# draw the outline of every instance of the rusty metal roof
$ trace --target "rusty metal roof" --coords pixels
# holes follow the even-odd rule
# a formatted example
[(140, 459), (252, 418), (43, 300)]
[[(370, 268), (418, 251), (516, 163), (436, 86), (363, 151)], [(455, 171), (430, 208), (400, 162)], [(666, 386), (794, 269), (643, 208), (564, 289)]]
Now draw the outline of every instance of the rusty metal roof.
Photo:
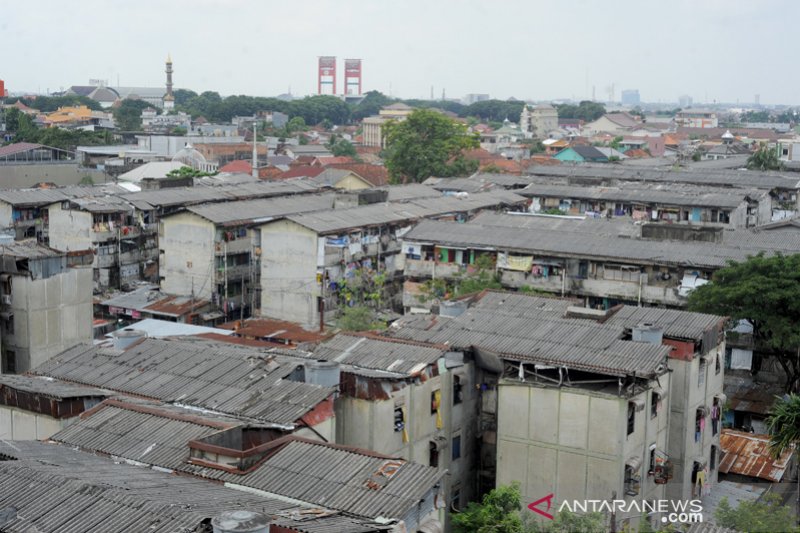
[(243, 321), (235, 321), (222, 324), (219, 328), (234, 330), (236, 334), (242, 337), (284, 342), (294, 345), (306, 342), (319, 342), (329, 337), (331, 333), (307, 330), (298, 324), (290, 321), (262, 318), (253, 318)]
[(786, 472), (794, 451), (790, 450), (785, 451), (778, 459), (773, 459), (769, 450), (769, 436), (753, 434), (729, 429), (723, 429), (720, 438), (720, 445), (724, 454), (719, 466), (719, 472), (736, 474), (768, 480), (774, 482), (780, 482)]

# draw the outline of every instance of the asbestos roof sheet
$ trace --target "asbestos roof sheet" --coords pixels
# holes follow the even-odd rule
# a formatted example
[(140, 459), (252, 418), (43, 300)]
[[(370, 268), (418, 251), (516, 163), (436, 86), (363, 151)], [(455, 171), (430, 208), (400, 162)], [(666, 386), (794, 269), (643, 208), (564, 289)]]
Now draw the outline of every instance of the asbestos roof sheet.
[(445, 351), (441, 347), (427, 346), (420, 343), (406, 342), (389, 339), (382, 339), (365, 336), (342, 333), (319, 345), (311, 355), (316, 359), (336, 362), (354, 367), (391, 372), (410, 376), (418, 373), (426, 367), (444, 356)]
[(291, 425), (334, 393), (331, 388), (285, 380), (302, 361), (279, 353), (195, 338), (160, 340), (147, 338), (123, 351), (103, 346), (78, 345), (57, 355), (31, 371), (32, 373), (148, 398), (200, 407), (263, 422)]
[(722, 327), (725, 317), (715, 315), (677, 310), (647, 307), (623, 306), (607, 320), (606, 324), (630, 329), (641, 323), (652, 323), (663, 329), (665, 337), (687, 339), (698, 341), (702, 340), (704, 333), (710, 329)]
[(525, 204), (526, 199), (509, 191), (493, 191), (472, 195), (466, 198), (459, 198), (452, 196), (437, 198), (420, 198), (402, 203), (383, 203), (338, 210), (335, 209), (289, 216), (288, 219), (319, 233), (323, 234), (369, 226), (415, 221), (422, 218), (475, 211), (486, 208)]
[(565, 317), (568, 308), (574, 302), (519, 294), (489, 291), (461, 315), (455, 318), (413, 319), (408, 323), (401, 320), (397, 329), (392, 332), (393, 336), (426, 342), (447, 344), (454, 349), (476, 348), (495, 353), (505, 359), (539, 363), (613, 375), (658, 375), (665, 370), (670, 347), (622, 340), (625, 332), (622, 327), (599, 323), (595, 320)]
[(678, 265), (689, 267), (716, 269), (727, 265), (729, 261), (742, 261), (762, 251), (767, 254), (800, 252), (800, 237), (784, 235), (777, 236), (773, 239), (763, 232), (736, 231), (721, 244), (678, 241), (663, 241), (631, 238), (624, 236), (604, 235), (543, 229), (527, 231), (512, 227), (490, 226), (474, 221), (464, 224), (439, 221), (424, 220), (404, 236), (404, 241), (416, 241), (444, 246), (474, 247), (501, 251), (508, 250), (534, 255), (589, 258), (644, 265)]
[(774, 460), (770, 453), (769, 446), (770, 439), (768, 435), (757, 435), (723, 428), (720, 438), (720, 447), (724, 453), (719, 465), (719, 472), (736, 474), (763, 479), (773, 482), (780, 482), (790, 464), (794, 450), (787, 450), (778, 458)]
[(554, 198), (655, 204), (694, 207), (713, 207), (734, 209), (743, 203), (748, 195), (756, 199), (767, 194), (764, 190), (758, 191), (747, 189), (721, 189), (714, 191), (689, 189), (685, 191), (674, 187), (664, 190), (654, 188), (610, 187), (600, 187), (571, 185), (558, 185), (534, 183), (516, 193), (528, 197), (545, 197)]
[[(312, 506), (322, 506), (366, 518), (388, 517), (401, 518), (410, 510), (437, 484), (444, 473), (437, 469), (356, 449), (293, 438), (285, 438), (276, 443), (277, 450), (247, 473), (240, 474), (188, 463), (189, 453), (188, 442), (242, 424), (237, 420), (181, 408), (138, 401), (125, 401), (110, 400), (72, 425), (53, 435), (52, 440), (89, 451), (100, 452), (201, 477), (257, 489), (302, 501)], [(397, 468), (393, 475), (381, 475), (381, 471), (387, 464)], [(367, 486), (374, 476), (384, 485), (379, 488)]]
[(261, 220), (266, 221), (278, 217), (311, 211), (332, 209), (334, 201), (334, 195), (306, 195), (275, 198), (269, 198), (215, 203), (188, 207), (187, 210), (200, 216), (216, 224), (225, 224), (244, 223)]
[(722, 187), (771, 188), (796, 189), (800, 188), (800, 179), (792, 173), (768, 172), (758, 172), (742, 170), (714, 170), (706, 169), (690, 171), (661, 170), (653, 168), (647, 168), (601, 165), (582, 164), (566, 166), (533, 166), (528, 169), (528, 174), (540, 176), (549, 176), (579, 179), (589, 182), (593, 180), (599, 181), (613, 179), (628, 181), (647, 181), (673, 183), (690, 183), (702, 185), (713, 185)]
[(278, 500), (242, 492), (189, 477), (180, 477), (139, 467), (121, 464), (110, 459), (76, 451), (63, 446), (32, 441), (0, 441), (0, 456), (15, 459), (0, 461), (0, 507), (14, 510), (0, 516), (0, 527), (3, 531), (20, 533), (34, 531), (45, 533), (115, 533), (121, 531), (146, 531), (156, 533), (190, 533), (198, 530), (205, 521), (224, 511), (246, 509), (270, 514), (295, 506)]
[(27, 392), (60, 400), (70, 398), (93, 397), (103, 397), (113, 395), (111, 391), (67, 383), (50, 378), (37, 376), (5, 374), (0, 376), (0, 392), (4, 388)]
[(79, 198), (98, 197), (115, 194), (123, 194), (129, 192), (122, 187), (115, 184), (104, 184), (92, 186), (74, 186), (50, 188), (8, 189), (0, 190), (0, 201), (5, 202), (17, 207), (29, 207), (42, 206), (70, 199)]

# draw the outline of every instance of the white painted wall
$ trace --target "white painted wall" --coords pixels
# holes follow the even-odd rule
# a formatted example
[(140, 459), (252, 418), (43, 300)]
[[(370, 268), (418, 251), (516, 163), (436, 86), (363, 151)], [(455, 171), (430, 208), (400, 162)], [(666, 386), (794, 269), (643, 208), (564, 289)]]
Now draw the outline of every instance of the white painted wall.
[(0, 439), (9, 440), (38, 440), (47, 439), (74, 421), (77, 417), (69, 419), (57, 419), (44, 415), (7, 406), (0, 406)]
[(91, 233), (92, 229), (92, 216), (89, 212), (78, 210), (63, 210), (60, 202), (48, 205), (49, 215), (49, 232), (50, 246), (56, 249), (64, 251), (71, 251), (92, 249)]
[(210, 300), (215, 288), (214, 283), (215, 268), (214, 225), (206, 219), (192, 213), (182, 213), (166, 217), (161, 221), (163, 233), (159, 238), (159, 248), (164, 252), (160, 258), (161, 289), (168, 294), (174, 295), (191, 296), (193, 291), (196, 298)]
[(318, 251), (318, 238), (315, 232), (289, 220), (279, 220), (261, 226), (261, 315), (297, 322), (311, 327), (318, 326), (319, 320), (317, 313), (317, 298), (320, 294), (320, 287), (316, 282)]

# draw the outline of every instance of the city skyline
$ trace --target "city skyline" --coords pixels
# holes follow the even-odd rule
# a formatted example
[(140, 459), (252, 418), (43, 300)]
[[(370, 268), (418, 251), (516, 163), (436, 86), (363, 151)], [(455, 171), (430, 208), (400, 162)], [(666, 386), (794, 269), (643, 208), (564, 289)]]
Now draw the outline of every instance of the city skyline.
[[(198, 91), (213, 90), (222, 94), (275, 95), (289, 91), (299, 96), (316, 93), (316, 61), (321, 54), (364, 59), (364, 92), (376, 90), (402, 98), (429, 98), (432, 86), (435, 96), (459, 97), (471, 93), (489, 93), (492, 97), (543, 100), (566, 98), (608, 100), (612, 83), (616, 101), (622, 89), (638, 88), (644, 102), (673, 102), (686, 93), (697, 102), (752, 102), (758, 93), (762, 104), (794, 104), (795, 73), (775, 69), (775, 61), (763, 61), (764, 54), (791, 46), (790, 12), (800, 12), (798, 5), (782, 0), (765, 3), (679, 1), (647, 19), (636, 2), (624, 0), (597, 5), (581, 1), (568, 6), (511, 2), (498, 11), (493, 4), (477, 2), (406, 3), (401, 6), (355, 1), (337, 4), (320, 0), (290, 6), (271, 2), (257, 4), (244, 0), (155, 3), (147, 1), (115, 7), (115, 24), (109, 22), (105, 4), (91, 0), (72, 10), (50, 1), (34, 2), (34, 6), (7, 5), (0, 27), (0, 36), (18, 52), (5, 59), (1, 76), (10, 91), (52, 92), (100, 78), (124, 86), (159, 86), (164, 84), (163, 61), (169, 53), (175, 61), (175, 87)], [(741, 24), (746, 19), (748, 26), (746, 44), (742, 44)], [(37, 32), (30, 32), (31, 13), (36, 13)]]

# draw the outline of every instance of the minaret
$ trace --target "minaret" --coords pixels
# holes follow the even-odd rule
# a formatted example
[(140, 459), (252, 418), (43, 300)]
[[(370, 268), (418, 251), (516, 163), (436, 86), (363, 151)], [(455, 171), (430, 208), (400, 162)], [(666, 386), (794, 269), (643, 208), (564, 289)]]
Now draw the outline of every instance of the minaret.
[(170, 110), (174, 108), (173, 84), (172, 79), (173, 70), (172, 65), (172, 61), (169, 53), (166, 62), (166, 93), (163, 99), (163, 106), (165, 110)]

